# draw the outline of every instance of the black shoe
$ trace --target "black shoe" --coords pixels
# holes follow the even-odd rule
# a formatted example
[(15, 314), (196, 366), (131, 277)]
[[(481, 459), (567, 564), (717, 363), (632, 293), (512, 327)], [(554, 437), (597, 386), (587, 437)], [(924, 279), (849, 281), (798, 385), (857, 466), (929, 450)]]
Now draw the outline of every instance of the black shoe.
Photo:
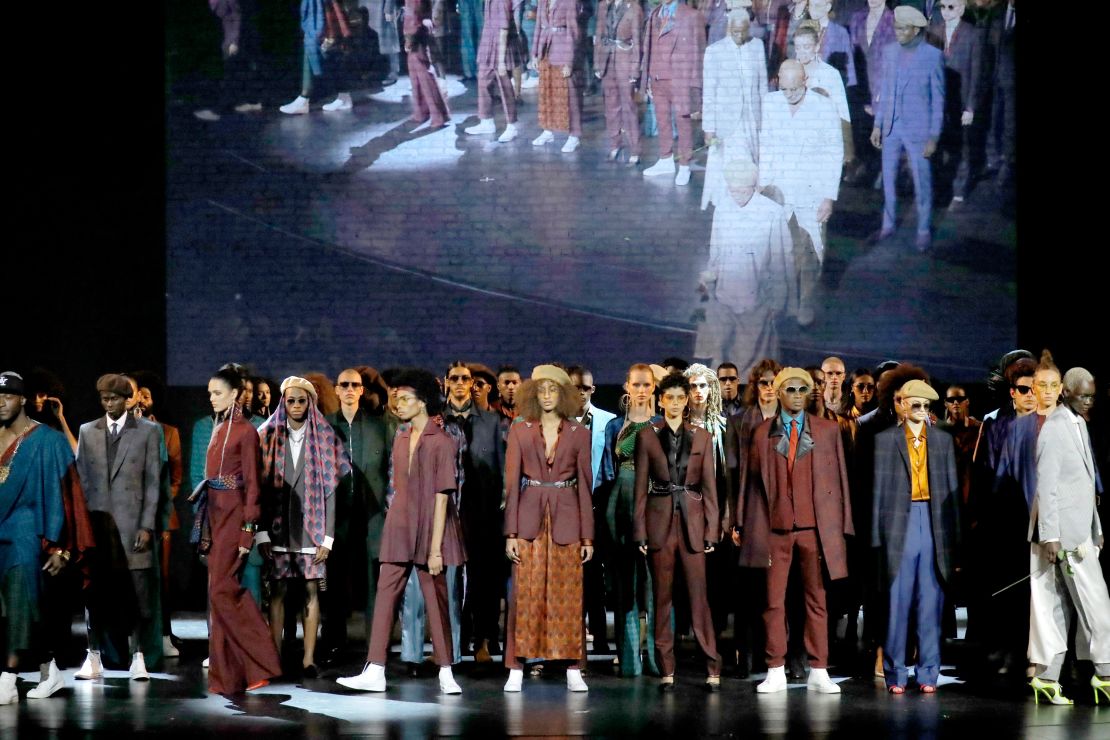
[(318, 678), (319, 674), (319, 668), (314, 664), (310, 664), (302, 668), (302, 677), (306, 679), (313, 679)]

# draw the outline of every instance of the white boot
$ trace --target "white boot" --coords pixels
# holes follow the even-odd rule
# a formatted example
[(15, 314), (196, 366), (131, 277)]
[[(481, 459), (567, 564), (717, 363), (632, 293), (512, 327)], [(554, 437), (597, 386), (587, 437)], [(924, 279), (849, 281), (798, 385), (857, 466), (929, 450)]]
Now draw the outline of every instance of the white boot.
[(163, 636), (163, 654), (165, 657), (172, 658), (180, 657), (180, 652), (176, 646), (174, 646), (170, 636), (168, 635)]
[(832, 681), (828, 673), (826, 668), (811, 668), (809, 674), (807, 682), (807, 690), (828, 694), (837, 694), (841, 693), (841, 689), (839, 685)]
[(0, 705), (18, 703), (19, 699), (18, 692), (16, 688), (16, 673), (4, 672), (0, 676)]
[(554, 140), (554, 134), (548, 130), (544, 130), (537, 138), (532, 141), (532, 146), (542, 146)]
[(787, 682), (784, 665), (779, 667), (769, 668), (766, 679), (756, 687), (757, 693), (775, 693), (787, 690)]
[(566, 674), (568, 691), (575, 692), (584, 692), (588, 691), (588, 687), (584, 680), (580, 669), (568, 668)]
[(346, 687), (363, 691), (384, 692), (386, 688), (385, 667), (372, 663), (368, 663), (362, 673), (355, 676), (338, 678), (336, 682)]
[(518, 131), (515, 123), (508, 123), (504, 131), (498, 138), (498, 142), (503, 143), (508, 143), (516, 139), (518, 137)]
[(462, 690), (453, 677), (452, 667), (448, 666), (440, 667), (439, 674), (439, 683), (442, 693), (450, 695), (462, 694)]
[(30, 699), (40, 699), (49, 697), (65, 686), (65, 682), (57, 667), (56, 662), (52, 659), (49, 664), (44, 664), (41, 668), (41, 674), (40, 683), (36, 686), (28, 691), (27, 696)]
[(210, 664), (210, 658), (206, 657), (202, 662), (202, 668), (206, 668), (205, 669), (209, 668)]
[(130, 680), (143, 681), (149, 680), (150, 676), (147, 670), (143, 656), (141, 652), (134, 653), (132, 662), (130, 668)]
[(690, 180), (690, 167), (687, 165), (679, 165), (677, 174), (675, 178), (675, 184), (681, 186), (687, 185)]
[(560, 150), (564, 153), (573, 153), (578, 147), (580, 142), (579, 137), (570, 135)]
[(350, 111), (353, 107), (353, 102), (350, 93), (340, 92), (334, 101), (324, 105), (322, 109), (327, 112), (344, 111)]
[(99, 650), (90, 650), (87, 651), (87, 656), (81, 667), (75, 676), (76, 679), (85, 680), (94, 679), (103, 677), (103, 669)]
[(281, 113), (291, 115), (299, 115), (309, 113), (310, 107), (310, 103), (309, 99), (299, 95), (295, 100), (279, 108)]
[(465, 133), (469, 135), (486, 135), (495, 133), (496, 130), (493, 118), (488, 118), (486, 119), (480, 119), (479, 123), (473, 126), (464, 129)]
[(669, 156), (664, 158), (660, 158), (654, 165), (646, 169), (642, 173), (644, 177), (654, 177), (658, 176), (671, 175), (675, 172), (675, 168), (673, 156)]
[(522, 689), (523, 673), (523, 669), (511, 669), (503, 690), (509, 693), (519, 693)]

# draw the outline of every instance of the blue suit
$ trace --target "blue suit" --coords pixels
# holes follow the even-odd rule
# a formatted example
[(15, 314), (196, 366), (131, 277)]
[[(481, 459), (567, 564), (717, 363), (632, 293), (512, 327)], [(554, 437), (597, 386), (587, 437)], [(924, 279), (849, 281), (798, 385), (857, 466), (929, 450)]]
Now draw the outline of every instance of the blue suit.
[(616, 418), (615, 414), (591, 405), (588, 413), (592, 416), (591, 431), (591, 444), (593, 485), (594, 491), (604, 482), (599, 475), (603, 458), (607, 449), (606, 442), (606, 429), (610, 421)]
[(918, 218), (917, 233), (919, 237), (931, 234), (932, 176), (930, 160), (925, 157), (923, 151), (927, 141), (939, 142), (944, 119), (945, 67), (943, 53), (924, 41), (924, 34), (920, 34), (909, 46), (904, 47), (897, 42), (889, 44), (883, 51), (882, 84), (875, 106), (875, 126), (882, 135), (882, 168), (884, 195), (882, 230), (887, 233), (895, 228), (896, 202), (896, 182), (901, 153), (904, 148), (908, 156), (914, 183)]

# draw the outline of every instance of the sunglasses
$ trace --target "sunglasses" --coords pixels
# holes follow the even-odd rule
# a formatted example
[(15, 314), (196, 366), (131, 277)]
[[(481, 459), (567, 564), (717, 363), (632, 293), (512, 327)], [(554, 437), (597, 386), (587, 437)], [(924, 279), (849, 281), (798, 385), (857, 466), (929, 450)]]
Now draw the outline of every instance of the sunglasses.
[(734, 383), (739, 381), (739, 377), (733, 377), (726, 376), (720, 377), (718, 379), (720, 383)]
[(952, 404), (961, 403), (967, 401), (967, 397), (961, 396), (951, 396), (945, 398), (945, 402)]
[(926, 410), (930, 407), (927, 402), (919, 402), (910, 402), (909, 407), (912, 411)]
[(783, 389), (786, 393), (791, 395), (796, 394), (807, 394), (810, 392), (810, 388), (804, 385), (799, 387), (791, 386), (787, 386)]
[(941, 4), (940, 8), (944, 9), (953, 10), (959, 7), (955, 4)]
[(448, 381), (454, 383), (459, 383), (468, 382), (472, 380), (472, 376), (450, 375), (447, 378)]
[(474, 386), (477, 388), (484, 388), (489, 386), (490, 384), (486, 381), (479, 379), (474, 379)]
[(858, 383), (853, 386), (857, 390), (874, 390), (877, 386), (874, 384), (862, 383)]
[(1020, 395), (1026, 395), (1032, 392), (1034, 387), (1030, 386), (1013, 385), (1012, 388)]
[(341, 381), (337, 383), (338, 387), (346, 389), (347, 388), (359, 388), (363, 387), (363, 383), (356, 381)]
[(709, 384), (707, 382), (701, 381), (703, 382), (691, 383), (691, 388), (695, 389), (704, 390), (709, 388)]
[(773, 387), (773, 380), (760, 379), (757, 384), (761, 387)]
[(303, 405), (307, 405), (310, 401), (306, 398), (287, 398), (285, 404), (290, 406)]

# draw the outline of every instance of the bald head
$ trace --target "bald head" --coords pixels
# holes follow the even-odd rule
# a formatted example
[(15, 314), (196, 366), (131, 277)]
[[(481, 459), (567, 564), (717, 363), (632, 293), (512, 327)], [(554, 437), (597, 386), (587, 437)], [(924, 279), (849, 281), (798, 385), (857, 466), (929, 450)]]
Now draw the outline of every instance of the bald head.
[(806, 89), (806, 74), (803, 65), (795, 60), (786, 60), (780, 65), (778, 76), (778, 86), (787, 102), (791, 105), (799, 105), (805, 97)]

